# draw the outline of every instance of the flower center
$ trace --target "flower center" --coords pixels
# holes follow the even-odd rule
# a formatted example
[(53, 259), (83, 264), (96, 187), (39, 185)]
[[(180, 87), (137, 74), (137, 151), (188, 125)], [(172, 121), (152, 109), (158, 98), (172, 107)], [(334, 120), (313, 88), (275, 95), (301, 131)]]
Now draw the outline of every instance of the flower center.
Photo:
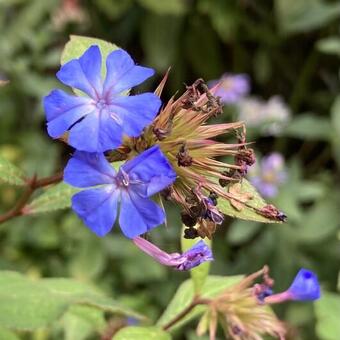
[(103, 98), (99, 99), (96, 103), (96, 107), (100, 110), (104, 109), (107, 105), (107, 101)]

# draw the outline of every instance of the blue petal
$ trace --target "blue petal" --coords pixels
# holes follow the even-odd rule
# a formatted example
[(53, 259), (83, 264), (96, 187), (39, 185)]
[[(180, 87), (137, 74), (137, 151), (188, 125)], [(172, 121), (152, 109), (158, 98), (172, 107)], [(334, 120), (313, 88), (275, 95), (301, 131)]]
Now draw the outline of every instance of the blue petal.
[(142, 198), (132, 191), (122, 191), (121, 198), (121, 205), (119, 221), (120, 226), (124, 235), (130, 238), (133, 238), (140, 235), (161, 224), (165, 219), (165, 214), (163, 210), (155, 203), (149, 199), (145, 198)]
[(113, 186), (108, 185), (103, 188), (85, 190), (75, 194), (72, 198), (72, 208), (83, 222), (96, 234), (101, 237), (107, 234), (112, 228), (116, 219), (117, 213), (117, 208), (119, 195), (119, 191)]
[(56, 118), (67, 111), (79, 106), (87, 105), (91, 103), (91, 99), (84, 97), (80, 97), (69, 94), (61, 90), (57, 89), (50, 92), (50, 94), (43, 98), (43, 102), (44, 108), (46, 115), (48, 121), (52, 120)]
[(120, 49), (114, 51), (109, 54), (106, 61), (107, 73), (106, 78), (104, 83), (104, 87), (103, 94), (108, 98), (112, 98), (112, 96), (139, 84), (141, 83), (154, 74), (154, 70), (144, 67), (136, 66), (134, 62), (130, 56), (125, 50)]
[(61, 90), (53, 90), (49, 95), (45, 97), (43, 102), (46, 115), (48, 123), (47, 126), (49, 135), (53, 138), (58, 138), (69, 129), (69, 127), (79, 120), (84, 116), (93, 111), (94, 107), (91, 104), (91, 99), (84, 97), (79, 97), (67, 94), (67, 93)]
[(76, 151), (72, 158), (68, 162), (64, 170), (64, 181), (67, 183), (76, 187), (84, 188), (104, 184), (114, 184), (114, 179), (116, 174), (114, 169), (106, 159), (103, 154), (95, 153), (89, 153), (78, 151)]
[(122, 136), (122, 129), (120, 124), (109, 115), (109, 113), (105, 111), (93, 113), (88, 115), (81, 121), (74, 126), (70, 131), (69, 140), (69, 144), (78, 150), (90, 152), (103, 152), (108, 150), (117, 148), (121, 144)]
[(301, 269), (296, 276), (293, 282), (287, 291), (292, 295), (293, 300), (317, 300), (320, 296), (320, 287), (317, 276), (313, 272), (306, 269)]
[(87, 49), (83, 55), (78, 59), (73, 59), (62, 66), (60, 70), (57, 74), (57, 78), (66, 85), (67, 85), (80, 90), (87, 94), (92, 98), (97, 99), (101, 96), (102, 92), (101, 75), (101, 63), (102, 59), (99, 47), (94, 45)]
[(118, 116), (123, 122), (122, 126), (126, 134), (131, 137), (135, 137), (139, 136), (144, 128), (151, 123), (157, 114), (161, 105), (161, 101), (158, 96), (152, 93), (145, 93), (140, 95), (130, 96), (121, 96), (114, 98), (110, 105), (110, 111)]
[(176, 174), (166, 157), (162, 153), (158, 145), (155, 145), (141, 154), (129, 161), (124, 164), (121, 168), (128, 174), (131, 179), (138, 179), (144, 183), (148, 185), (147, 192), (147, 196), (151, 196), (156, 193), (165, 188), (174, 182), (176, 178)]

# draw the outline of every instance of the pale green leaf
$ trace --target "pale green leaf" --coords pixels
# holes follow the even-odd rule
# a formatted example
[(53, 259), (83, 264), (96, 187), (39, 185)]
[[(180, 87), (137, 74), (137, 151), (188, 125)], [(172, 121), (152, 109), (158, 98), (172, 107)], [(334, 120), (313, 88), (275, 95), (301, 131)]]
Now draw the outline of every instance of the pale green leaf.
[[(247, 202), (247, 205), (243, 205), (242, 210), (238, 210), (234, 207), (232, 205), (228, 200), (220, 198), (218, 200), (218, 207), (221, 212), (229, 216), (236, 218), (253, 221), (267, 223), (276, 223), (276, 220), (265, 217), (258, 213), (255, 209), (260, 209), (267, 205), (267, 204), (257, 191), (246, 179), (242, 179), (241, 186), (241, 193), (250, 194), (252, 195), (252, 199)], [(228, 186), (224, 189), (228, 190)]]
[(117, 333), (112, 339), (113, 340), (171, 340), (171, 338), (170, 334), (166, 332), (159, 328), (153, 327), (144, 327), (130, 326), (132, 327), (127, 327), (123, 328), (119, 331)]
[(64, 331), (64, 340), (72, 340), (76, 339), (79, 340), (88, 339), (88, 337), (96, 332), (98, 333), (102, 332), (106, 325), (103, 311), (95, 309), (91, 307), (86, 306), (76, 305), (77, 306), (72, 306), (62, 319), (62, 323)]
[(283, 132), (283, 135), (287, 136), (301, 139), (306, 140), (326, 140), (326, 141), (330, 139), (331, 124), (328, 118), (322, 117), (317, 116), (310, 113), (305, 113), (294, 118), (286, 128)]
[(61, 56), (61, 65), (73, 59), (77, 59), (77, 58), (81, 57), (86, 50), (93, 45), (97, 45), (101, 51), (102, 57), (102, 76), (104, 76), (106, 72), (106, 65), (105, 61), (109, 53), (119, 48), (119, 47), (109, 42), (100, 39), (89, 37), (79, 36), (75, 35), (71, 35), (69, 42), (67, 42)]
[(0, 155), (0, 182), (2, 182), (14, 185), (18, 185), (20, 186), (25, 185), (24, 175), (22, 171), (6, 159), (4, 158)]
[(300, 226), (295, 230), (295, 236), (297, 240), (303, 243), (307, 243), (322, 242), (328, 237), (333, 234), (335, 235), (336, 231), (340, 226), (340, 222), (338, 218), (339, 214), (338, 204), (328, 196), (327, 200), (323, 200), (318, 202), (312, 207), (305, 214)]
[(324, 53), (327, 54), (335, 55), (340, 56), (340, 37), (338, 36), (332, 36), (322, 39), (321, 39), (317, 42), (316, 47), (319, 51)]
[(85, 305), (105, 312), (126, 315), (141, 319), (142, 316), (118, 304), (110, 298), (105, 296), (100, 292), (82, 282), (69, 279), (49, 279), (31, 280), (20, 274), (14, 272), (2, 271), (0, 274), (0, 327), (18, 330), (28, 330), (32, 331), (40, 328), (47, 327), (62, 317), (72, 305)]
[(235, 220), (231, 225), (229, 229), (227, 234), (228, 240), (231, 244), (238, 245), (248, 241), (249, 240), (258, 232), (261, 227), (261, 224), (242, 220)]
[(308, 31), (320, 28), (340, 16), (340, 4), (336, 2), (332, 3), (321, 0), (275, 0), (276, 13), (281, 31), (287, 34), (289, 34)]
[(35, 199), (28, 205), (25, 208), (25, 214), (32, 214), (43, 213), (67, 208), (71, 206), (71, 198), (75, 193), (79, 191), (79, 190), (63, 182), (46, 189), (44, 193), (43, 193)]
[(19, 336), (15, 333), (5, 328), (0, 327), (0, 340), (20, 340)]
[(340, 309), (340, 295), (335, 293), (323, 292), (321, 299), (315, 302), (315, 310), (317, 322), (316, 325), (316, 331), (318, 336), (320, 340), (336, 340), (340, 339), (340, 325), (339, 321)]
[[(194, 268), (190, 270), (190, 274), (193, 281), (194, 289), (197, 294), (199, 294), (209, 273), (210, 265), (211, 265), (211, 261), (207, 261), (207, 262), (201, 264), (197, 267)], [(200, 240), (196, 239), (187, 239), (182, 236), (181, 239), (181, 244), (182, 252), (186, 251), (187, 250), (196, 244)], [(204, 242), (211, 248), (212, 244), (211, 240), (210, 240), (206, 238), (205, 237)], [(183, 231), (181, 235), (184, 235)], [(182, 227), (185, 228), (185, 226)]]
[[(160, 318), (157, 323), (158, 326), (163, 326), (170, 321), (187, 307), (189, 306), (194, 297), (195, 292), (193, 282), (192, 280), (186, 280), (178, 289), (173, 298), (164, 312)], [(232, 276), (228, 277), (218, 276), (208, 276), (201, 290), (201, 298), (211, 298), (216, 296), (220, 293), (229, 287), (238, 282), (242, 279), (242, 276)], [(206, 306), (196, 306), (191, 312), (173, 327), (173, 329), (179, 327), (187, 322), (200, 316), (206, 310)]]

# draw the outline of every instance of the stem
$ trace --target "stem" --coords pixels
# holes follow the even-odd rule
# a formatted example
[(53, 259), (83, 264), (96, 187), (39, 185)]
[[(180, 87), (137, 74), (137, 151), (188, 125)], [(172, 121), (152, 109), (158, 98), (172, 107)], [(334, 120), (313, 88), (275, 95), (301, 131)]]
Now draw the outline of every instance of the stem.
[(1, 215), (0, 216), (0, 224), (5, 222), (13, 218), (24, 214), (23, 211), (25, 206), (34, 192), (38, 189), (61, 181), (63, 177), (63, 171), (56, 174), (45, 178), (37, 179), (35, 175), (31, 178), (26, 180), (26, 187), (22, 194), (19, 198), (15, 204), (13, 208)]
[(176, 316), (169, 322), (163, 326), (163, 330), (166, 331), (170, 329), (172, 327), (178, 322), (182, 319), (193, 310), (196, 306), (201, 305), (206, 305), (210, 303), (210, 300), (201, 298), (199, 296), (195, 296), (197, 297), (194, 297), (191, 303), (181, 312)]

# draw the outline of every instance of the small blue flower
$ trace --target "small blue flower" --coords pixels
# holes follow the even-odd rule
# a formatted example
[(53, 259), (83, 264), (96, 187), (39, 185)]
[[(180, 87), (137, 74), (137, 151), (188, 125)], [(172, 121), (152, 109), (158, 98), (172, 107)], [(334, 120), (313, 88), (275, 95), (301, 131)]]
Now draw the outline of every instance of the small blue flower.
[(76, 151), (64, 170), (64, 181), (76, 187), (84, 188), (96, 186), (101, 186), (81, 191), (72, 197), (72, 208), (88, 227), (99, 236), (104, 236), (112, 229), (118, 213), (118, 202), (120, 202), (120, 209), (119, 224), (125, 236), (132, 238), (144, 233), (164, 222), (165, 216), (164, 211), (149, 198), (153, 195), (162, 190), (174, 182), (176, 174), (158, 146), (154, 146), (121, 166), (117, 174), (103, 154)]
[(139, 136), (145, 126), (149, 125), (157, 114), (161, 104), (160, 100), (154, 93), (146, 93), (133, 96), (125, 95), (127, 90), (141, 83), (154, 74), (152, 69), (135, 65), (128, 53), (121, 49), (111, 52), (106, 59), (106, 77), (103, 82), (101, 77), (102, 57), (98, 46), (93, 45), (78, 59), (74, 59), (63, 65), (57, 74), (57, 78), (64, 84), (83, 92), (84, 96), (72, 95), (58, 89), (54, 90), (44, 98), (44, 108), (46, 113), (48, 134), (53, 138), (59, 138), (67, 131), (69, 131), (68, 143), (78, 150), (90, 152), (101, 152), (118, 147), (122, 141), (123, 134), (133, 137)]
[(320, 288), (317, 276), (312, 271), (305, 269), (300, 269), (293, 282), (287, 291), (291, 296), (292, 301), (293, 300), (308, 301), (312, 301), (320, 298)]

